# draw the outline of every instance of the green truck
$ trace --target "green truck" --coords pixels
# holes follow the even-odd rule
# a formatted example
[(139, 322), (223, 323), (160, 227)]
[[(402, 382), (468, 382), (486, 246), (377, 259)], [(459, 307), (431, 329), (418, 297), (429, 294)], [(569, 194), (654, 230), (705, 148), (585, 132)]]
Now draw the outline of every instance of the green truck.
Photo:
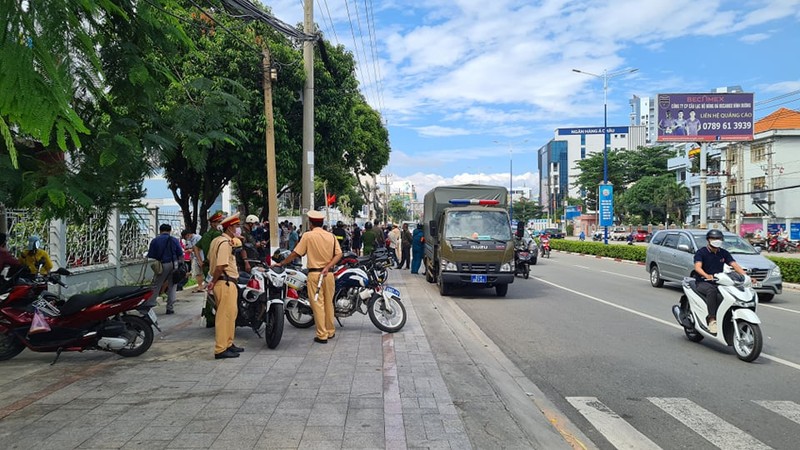
[(469, 286), (485, 288), (495, 287), (497, 296), (504, 297), (514, 278), (514, 242), (507, 210), (508, 189), (500, 186), (467, 184), (437, 187), (425, 194), (423, 218), (425, 245), (424, 262), (427, 282), (437, 283), (441, 295), (448, 295), (454, 286)]

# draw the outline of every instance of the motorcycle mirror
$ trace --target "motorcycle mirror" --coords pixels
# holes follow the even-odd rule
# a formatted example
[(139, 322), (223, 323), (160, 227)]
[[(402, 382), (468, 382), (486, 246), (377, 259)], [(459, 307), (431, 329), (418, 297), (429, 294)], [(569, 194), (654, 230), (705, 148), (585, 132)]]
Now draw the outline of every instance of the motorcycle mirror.
[(69, 276), (73, 274), (69, 271), (69, 270), (60, 267), (54, 272), (60, 275)]

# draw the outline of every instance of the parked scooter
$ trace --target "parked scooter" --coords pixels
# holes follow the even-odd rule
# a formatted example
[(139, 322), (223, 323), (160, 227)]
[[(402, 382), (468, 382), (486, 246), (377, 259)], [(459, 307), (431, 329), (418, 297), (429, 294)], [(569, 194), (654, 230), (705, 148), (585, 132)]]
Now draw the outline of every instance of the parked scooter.
[(63, 351), (101, 350), (114, 352), (125, 357), (139, 356), (148, 350), (153, 343), (154, 335), (153, 328), (158, 329), (156, 313), (150, 308), (145, 315), (136, 311), (151, 295), (153, 286), (115, 286), (94, 294), (76, 294), (65, 300), (56, 294), (46, 290), (49, 283), (67, 286), (61, 280), (60, 275), (69, 276), (70, 272), (62, 268), (45, 277), (37, 274), (31, 280), (18, 276), (7, 282), (5, 292), (0, 293), (0, 360), (12, 359), (26, 348), (38, 352), (56, 352), (55, 363)]
[[(250, 274), (242, 271), (236, 283), (238, 293), (236, 327), (250, 327), (260, 338), (264, 338), (269, 349), (275, 349), (279, 344), (282, 337), (284, 321), (284, 309), (287, 296), (287, 285), (286, 281), (288, 269), (257, 265), (257, 261), (249, 261), (253, 264)], [(213, 292), (207, 292), (206, 305), (204, 311), (210, 312), (212, 316), (211, 326), (213, 327), (216, 310), (216, 299)], [(260, 334), (263, 326), (265, 335)]]
[(684, 294), (680, 299), (680, 304), (672, 306), (672, 311), (679, 324), (683, 326), (687, 338), (693, 342), (699, 342), (704, 338), (708, 338), (727, 346), (733, 346), (739, 359), (748, 362), (755, 360), (761, 353), (763, 341), (759, 318), (756, 314), (758, 299), (749, 276), (730, 271), (713, 275), (722, 299), (717, 312), (718, 333), (714, 334), (708, 330), (706, 320), (708, 313), (707, 305), (703, 297), (696, 289), (696, 279), (686, 277), (682, 282)]

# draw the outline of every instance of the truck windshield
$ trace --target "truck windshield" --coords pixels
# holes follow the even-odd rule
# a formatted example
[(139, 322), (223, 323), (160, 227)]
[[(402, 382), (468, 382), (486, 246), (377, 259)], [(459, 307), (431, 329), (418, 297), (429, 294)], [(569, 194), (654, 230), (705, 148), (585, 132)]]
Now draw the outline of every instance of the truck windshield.
[(445, 224), (444, 239), (498, 240), (507, 241), (512, 239), (508, 217), (504, 212), (498, 211), (451, 211), (447, 213)]

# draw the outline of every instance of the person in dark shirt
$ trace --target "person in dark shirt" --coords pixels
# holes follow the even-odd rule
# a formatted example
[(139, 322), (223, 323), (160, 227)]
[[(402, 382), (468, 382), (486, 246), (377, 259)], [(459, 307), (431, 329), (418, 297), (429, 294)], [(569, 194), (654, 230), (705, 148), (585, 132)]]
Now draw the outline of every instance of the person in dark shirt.
[(707, 319), (708, 329), (711, 333), (716, 334), (717, 330), (716, 314), (720, 303), (721, 296), (714, 281), (713, 275), (724, 271), (725, 264), (730, 265), (738, 274), (747, 275), (743, 268), (737, 263), (729, 252), (722, 247), (724, 236), (720, 230), (712, 229), (706, 233), (707, 245), (696, 252), (694, 258), (694, 269), (697, 281), (697, 290), (704, 295), (708, 306), (708, 315)]
[(173, 281), (172, 274), (178, 263), (183, 261), (183, 250), (177, 238), (171, 236), (171, 225), (164, 223), (159, 228), (160, 234), (151, 241), (147, 255), (148, 258), (161, 261), (162, 269), (161, 274), (157, 274), (152, 293), (148, 301), (141, 306), (147, 308), (156, 306), (156, 300), (161, 291), (162, 286), (167, 283), (167, 303), (166, 314), (173, 314), (176, 297), (176, 285)]

